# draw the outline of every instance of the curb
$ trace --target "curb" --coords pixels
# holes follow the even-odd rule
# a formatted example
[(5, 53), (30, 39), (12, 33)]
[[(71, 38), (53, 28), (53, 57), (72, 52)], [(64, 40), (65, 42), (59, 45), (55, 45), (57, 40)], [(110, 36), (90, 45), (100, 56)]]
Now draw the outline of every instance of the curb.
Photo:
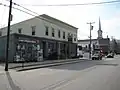
[(80, 62), (91, 61), (89, 60), (75, 60), (73, 61), (69, 62), (71, 61), (67, 62), (64, 62), (60, 63), (62, 62), (57, 63), (49, 64), (37, 66), (31, 67), (26, 67), (19, 69), (15, 70), (19, 72), (22, 71), (24, 71), (36, 69), (49, 67), (58, 66), (67, 64), (71, 64)]
[[(80, 60), (88, 60), (86, 59), (77, 59), (79, 58), (75, 59), (62, 60), (58, 61), (60, 60), (57, 61), (57, 60), (49, 62), (37, 63), (25, 65), (27, 64), (23, 63), (24, 65), (24, 67), (36, 66), (41, 65), (51, 64), (56, 63), (60, 63), (64, 62), (62, 63), (67, 62), (78, 61), (78, 60), (82, 61)], [(10, 67), (9, 69), (21, 68), (22, 67), (21, 63), (22, 64), (21, 62), (19, 66)]]

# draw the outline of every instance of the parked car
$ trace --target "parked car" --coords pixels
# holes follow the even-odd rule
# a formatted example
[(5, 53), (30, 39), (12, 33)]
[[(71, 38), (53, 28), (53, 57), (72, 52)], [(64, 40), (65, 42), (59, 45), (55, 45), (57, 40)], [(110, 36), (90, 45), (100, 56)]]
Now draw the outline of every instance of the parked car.
[(107, 56), (107, 58), (114, 58), (114, 53), (109, 53)]
[(79, 58), (83, 58), (83, 55), (81, 54), (78, 55)]
[(78, 54), (77, 55), (78, 58), (83, 58), (83, 54), (80, 53)]
[(102, 55), (98, 53), (96, 53), (92, 55), (92, 60), (102, 60)]
[(78, 56), (72, 56), (72, 58), (83, 58), (83, 55), (79, 54), (76, 55)]
[(84, 52), (83, 51), (78, 49), (77, 52), (77, 56), (78, 58), (82, 58), (84, 54)]

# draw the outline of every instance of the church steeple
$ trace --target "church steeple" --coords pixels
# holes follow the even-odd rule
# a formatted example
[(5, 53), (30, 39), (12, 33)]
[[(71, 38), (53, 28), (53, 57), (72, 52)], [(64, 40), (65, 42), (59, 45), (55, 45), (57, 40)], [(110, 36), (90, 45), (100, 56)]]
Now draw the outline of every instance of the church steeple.
[(101, 30), (101, 25), (100, 16), (99, 19), (99, 30)]
[(102, 39), (103, 38), (102, 35), (101, 25), (100, 16), (99, 19), (99, 26), (98, 35), (98, 39)]

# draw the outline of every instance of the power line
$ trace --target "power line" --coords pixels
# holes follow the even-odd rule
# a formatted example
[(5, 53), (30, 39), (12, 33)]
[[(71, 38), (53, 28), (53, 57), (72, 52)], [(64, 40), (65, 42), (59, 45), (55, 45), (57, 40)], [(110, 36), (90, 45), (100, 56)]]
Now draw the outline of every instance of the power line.
[[(22, 6), (14, 2), (12, 2), (13, 4), (22, 8), (35, 14), (39, 15), (39, 14), (33, 11)], [(8, 1), (10, 0), (5, 0)]]
[[(28, 12), (15, 7), (11, 7), (14, 9), (20, 11), (29, 15), (34, 16), (39, 19), (42, 20), (40, 19), (44, 20), (45, 20), (45, 19), (37, 16)], [(10, 7), (8, 5), (0, 3), (0, 5), (2, 5), (6, 7)], [(82, 35), (87, 36), (88, 36), (88, 34), (82, 33)]]
[[(54, 23), (46, 19), (41, 17), (38, 15), (37, 16), (28, 12), (15, 7), (11, 7), (14, 9), (25, 13), (29, 15), (33, 16), (38, 19), (47, 21), (51, 23)], [(8, 7), (10, 6), (2, 3), (0, 3), (0, 5), (2, 5), (6, 7)], [(43, 22), (43, 24), (44, 24), (44, 23)]]
[[(28, 12), (12, 6), (13, 9), (23, 12), (22, 12), (35, 17), (41, 20), (47, 20), (38, 16), (39, 15), (38, 13), (34, 12), (35, 14), (37, 14), (37, 16)], [(6, 6), (5, 7), (9, 7), (10, 6), (2, 3), (0, 3), (0, 5)], [(28, 9), (30, 11), (33, 12), (32, 10)], [(26, 10), (27, 10), (27, 7)], [(48, 20), (47, 21), (48, 21)], [(49, 22), (50, 22), (50, 21)]]
[[(34, 16), (39, 19), (45, 20), (45, 19), (32, 14), (28, 12), (15, 7), (11, 7), (14, 9), (25, 13), (29, 15)], [(2, 5), (6, 7), (10, 7), (8, 5), (0, 3), (0, 5)], [(87, 34), (82, 32), (82, 35), (87, 36), (89, 35)]]
[(76, 6), (89, 5), (96, 5), (105, 4), (118, 3), (120, 2), (120, 0), (115, 0), (117, 1), (111, 1), (101, 2), (97, 2), (87, 3), (75, 4), (52, 4), (46, 5), (48, 4), (44, 5), (46, 4), (43, 5), (35, 4), (21, 4), (19, 5), (30, 6)]
[[(28, 12), (15, 7), (11, 7), (14, 9), (22, 12), (35, 17), (36, 18), (40, 20), (45, 20), (51, 23), (50, 21), (40, 17), (35, 15)], [(8, 7), (10, 6), (2, 3), (0, 3), (0, 5), (2, 5), (6, 7)]]
[[(26, 10), (28, 10), (26, 11), (24, 11), (20, 9), (13, 7), (13, 8), (28, 14), (34, 16), (38, 15), (36, 16), (39, 16), (39, 14), (29, 9), (22, 6), (21, 5), (14, 2), (11, 2), (15, 5), (21, 7)], [(61, 5), (69, 5), (67, 6), (72, 5), (87, 5), (98, 4), (102, 4), (111, 3), (115, 3), (120, 2), (120, 0), (118, 0), (116, 1), (103, 2), (93, 3), (89, 3), (77, 4), (58, 4)], [(37, 14), (35, 15), (34, 15), (28, 12), (27, 11), (29, 11), (35, 14)], [(44, 18), (37, 17), (37, 18), (42, 19)], [(10, 0), (5, 0), (8, 1)], [(51, 4), (50, 6), (52, 6)], [(1, 4), (1, 3), (0, 2), (0, 4)]]
[[(12, 8), (25, 13), (30, 15), (34, 16), (36, 16), (30, 13), (25, 11), (18, 8), (12, 7)], [(0, 5), (2, 5), (6, 7), (10, 7), (8, 5), (0, 3)]]
[[(21, 7), (24, 9), (27, 10), (27, 11), (25, 11), (18, 8), (12, 7), (12, 8), (20, 11), (30, 15), (29, 15), (34, 16), (37, 18), (41, 20), (42, 19), (42, 20), (45, 20), (44, 18), (38, 17), (39, 15), (38, 13), (35, 12), (16, 3), (18, 3), (12, 2), (14, 5)], [(34, 14), (29, 13), (29, 12), (35, 13)], [(9, 0), (6, 0), (6, 1), (9, 1)], [(27, 11), (29, 11), (28, 13)], [(36, 15), (33, 15), (36, 14)], [(37, 15), (37, 16), (36, 16)]]

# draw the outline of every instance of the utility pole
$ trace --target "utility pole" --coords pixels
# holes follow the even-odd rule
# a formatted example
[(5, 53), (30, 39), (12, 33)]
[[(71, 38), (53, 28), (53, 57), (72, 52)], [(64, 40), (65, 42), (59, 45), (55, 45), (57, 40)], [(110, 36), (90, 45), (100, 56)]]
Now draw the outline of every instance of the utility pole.
[(10, 24), (12, 20), (12, 13), (11, 15), (12, 9), (12, 0), (10, 0), (9, 12), (8, 23), (7, 38), (6, 45), (6, 56), (5, 67), (5, 71), (8, 71), (8, 62), (9, 50), (9, 44), (10, 32)]
[(89, 59), (91, 59), (91, 36), (92, 38), (91, 34), (91, 30), (93, 30), (93, 28), (92, 24), (96, 23), (94, 22), (88, 22), (90, 23), (86, 23), (90, 25), (90, 38), (89, 51)]

